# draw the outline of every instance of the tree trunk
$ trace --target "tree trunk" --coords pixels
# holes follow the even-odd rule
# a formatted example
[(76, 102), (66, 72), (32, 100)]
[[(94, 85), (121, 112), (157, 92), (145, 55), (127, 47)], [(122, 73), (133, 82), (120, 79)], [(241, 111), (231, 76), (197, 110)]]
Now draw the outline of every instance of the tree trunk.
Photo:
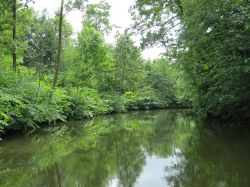
[(15, 72), (16, 70), (16, 65), (17, 67), (16, 58), (16, 3), (17, 5), (16, 0), (13, 0), (13, 5), (12, 9), (13, 15), (13, 28), (12, 30), (13, 34), (12, 32), (13, 36), (12, 35), (13, 45), (12, 54), (13, 62), (13, 68)]
[(61, 59), (62, 38), (62, 28), (63, 16), (63, 12), (64, 0), (61, 0), (60, 16), (59, 21), (59, 28), (58, 35), (59, 33), (58, 42), (58, 49), (56, 62), (55, 69), (54, 78), (52, 88), (55, 89), (57, 85), (58, 76), (59, 72), (59, 68)]

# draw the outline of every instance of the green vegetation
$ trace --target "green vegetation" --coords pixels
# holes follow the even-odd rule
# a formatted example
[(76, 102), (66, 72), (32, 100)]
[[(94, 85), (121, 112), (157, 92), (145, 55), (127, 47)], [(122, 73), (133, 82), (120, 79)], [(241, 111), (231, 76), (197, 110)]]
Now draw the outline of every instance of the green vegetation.
[[(97, 115), (141, 109), (147, 109), (189, 107), (193, 106), (196, 113), (202, 116), (245, 122), (250, 118), (250, 46), (250, 6), (248, 0), (234, 0), (230, 1), (216, 0), (178, 0), (174, 1), (166, 0), (151, 1), (137, 0), (131, 11), (134, 21), (133, 32), (128, 29), (116, 35), (116, 43), (111, 45), (105, 42), (104, 35), (111, 32), (114, 27), (109, 20), (111, 6), (104, 1), (94, 4), (87, 4), (85, 0), (78, 0), (65, 2), (61, 0), (60, 9), (52, 19), (45, 10), (41, 15), (28, 6), (30, 1), (8, 0), (0, 2), (0, 133), (10, 129), (18, 129), (35, 128), (44, 123), (48, 123), (60, 120), (77, 120)], [(166, 48), (166, 53), (160, 58), (152, 61), (143, 59), (140, 48), (136, 46), (132, 39), (132, 34), (136, 31), (142, 35), (142, 47), (160, 44)], [(66, 21), (65, 17), (72, 9), (78, 9), (83, 13), (82, 29), (74, 39), (71, 24)]]
[[(9, 129), (19, 129), (36, 128), (43, 123), (51, 123), (58, 120), (78, 120), (92, 117), (96, 115), (127, 111), (129, 110), (180, 107), (189, 107), (189, 96), (183, 92), (185, 83), (177, 66), (163, 59), (151, 61), (146, 61), (142, 58), (140, 49), (134, 43), (128, 31), (117, 35), (117, 42), (113, 45), (107, 44), (104, 39), (104, 34), (111, 31), (112, 27), (109, 21), (109, 15), (110, 5), (103, 1), (98, 4), (87, 4), (83, 1), (78, 0), (65, 3), (61, 0), (61, 8), (54, 18), (49, 18), (46, 10), (39, 14), (29, 7), (26, 1), (14, 1), (15, 10), (9, 7), (13, 1), (5, 1), (0, 3), (0, 44), (1, 48), (0, 55), (0, 131), (4, 132)], [(66, 13), (76, 8), (80, 10), (85, 14), (82, 23), (84, 28), (78, 33), (77, 38), (73, 39), (71, 26), (64, 18)], [(10, 16), (15, 13), (15, 18)]]
[(175, 60), (175, 62), (181, 66), (192, 90), (193, 106), (198, 114), (208, 117), (215, 117), (227, 120), (236, 120), (240, 122), (247, 122), (250, 118), (250, 89), (249, 85), (250, 79), (250, 5), (248, 0), (231, 0), (227, 1), (223, 0), (160, 0), (156, 1), (150, 0), (137, 0), (132, 13), (135, 23), (134, 27), (138, 32), (143, 34), (143, 46), (158, 44), (163, 45), (167, 50), (167, 55)]

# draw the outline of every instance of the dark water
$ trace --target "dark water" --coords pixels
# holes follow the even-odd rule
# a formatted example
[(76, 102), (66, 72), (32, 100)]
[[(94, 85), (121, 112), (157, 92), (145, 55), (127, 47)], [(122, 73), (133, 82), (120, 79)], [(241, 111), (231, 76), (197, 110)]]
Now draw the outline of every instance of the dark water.
[(250, 130), (239, 128), (227, 128), (218, 126), (213, 123), (203, 124), (188, 116), (185, 111), (165, 111), (135, 112), (126, 114), (101, 117), (94, 120), (82, 122), (76, 122), (45, 128), (32, 135), (10, 137), (0, 142), (0, 187), (111, 187), (163, 187), (167, 186), (208, 187), (250, 187)]

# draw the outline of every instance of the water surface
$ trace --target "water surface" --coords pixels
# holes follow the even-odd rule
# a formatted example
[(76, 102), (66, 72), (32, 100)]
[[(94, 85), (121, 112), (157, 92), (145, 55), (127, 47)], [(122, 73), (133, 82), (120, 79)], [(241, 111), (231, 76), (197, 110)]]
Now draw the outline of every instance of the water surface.
[(132, 112), (131, 113), (100, 117), (94, 120), (79, 122), (70, 122), (44, 128), (31, 135), (9, 137), (0, 142), (0, 187), (135, 187), (163, 187), (172, 186), (177, 187), (181, 186), (194, 187), (245, 187), (250, 186), (250, 133), (247, 129), (231, 127), (225, 128), (211, 122), (204, 124), (190, 116), (186, 111), (164, 110), (160, 111)]

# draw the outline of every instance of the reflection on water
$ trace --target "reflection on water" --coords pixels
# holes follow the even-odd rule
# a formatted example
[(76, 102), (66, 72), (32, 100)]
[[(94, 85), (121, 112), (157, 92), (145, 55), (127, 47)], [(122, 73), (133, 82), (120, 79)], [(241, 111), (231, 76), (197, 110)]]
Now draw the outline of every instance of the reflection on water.
[(82, 122), (72, 122), (42, 129), (38, 132), (29, 136), (9, 138), (0, 142), (0, 186), (7, 187), (111, 187), (145, 187), (188, 186), (192, 187), (205, 186), (214, 187), (218, 186), (239, 187), (250, 186), (250, 134), (248, 130), (237, 128), (223, 128), (211, 123), (204, 124), (187, 115), (185, 111), (163, 111), (136, 112), (125, 114), (102, 117), (94, 120)]

